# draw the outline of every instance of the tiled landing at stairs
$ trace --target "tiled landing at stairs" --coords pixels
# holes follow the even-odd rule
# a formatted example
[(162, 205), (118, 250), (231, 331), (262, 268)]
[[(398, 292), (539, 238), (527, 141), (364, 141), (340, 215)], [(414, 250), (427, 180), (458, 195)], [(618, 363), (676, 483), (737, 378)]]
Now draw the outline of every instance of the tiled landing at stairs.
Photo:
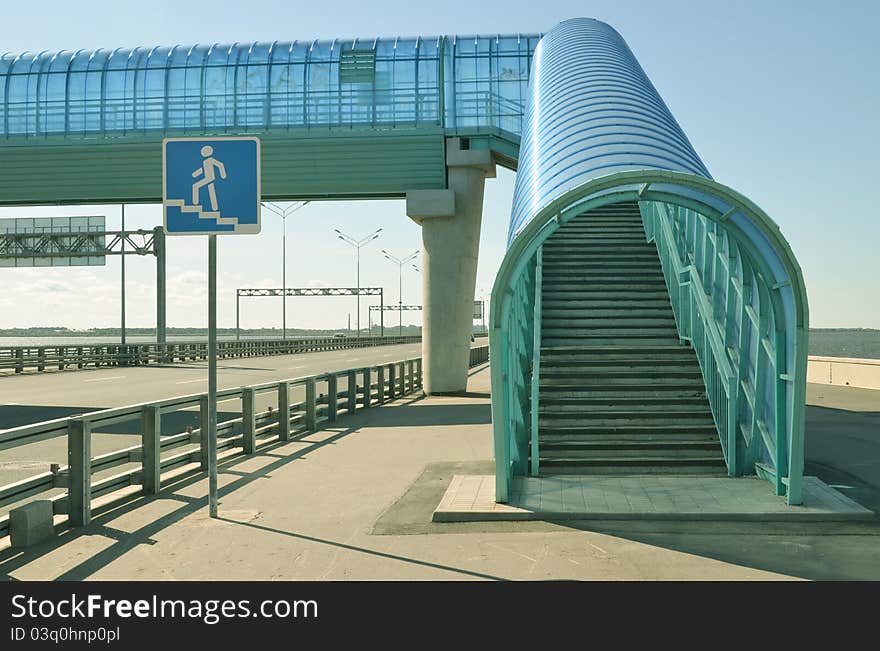
[(803, 487), (804, 505), (788, 506), (784, 498), (775, 495), (769, 482), (755, 478), (720, 478), (716, 477), (640, 475), (626, 476), (557, 476), (515, 479), (509, 505), (495, 503), (495, 477), (490, 475), (455, 475), (433, 515), (433, 522), (448, 522), (515, 520), (705, 520), (778, 522), (811, 521), (819, 522), (872, 520), (875, 514), (814, 477), (805, 477)]

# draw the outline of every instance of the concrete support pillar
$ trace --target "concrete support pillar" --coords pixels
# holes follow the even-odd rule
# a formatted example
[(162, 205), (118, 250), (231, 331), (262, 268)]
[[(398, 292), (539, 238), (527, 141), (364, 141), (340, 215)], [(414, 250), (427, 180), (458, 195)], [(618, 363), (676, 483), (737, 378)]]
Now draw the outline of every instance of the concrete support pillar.
[(428, 394), (456, 393), (466, 391), (476, 278), (485, 178), (495, 178), (495, 165), (489, 150), (469, 150), (466, 138), (449, 138), (446, 144), (448, 190), (420, 190), (407, 192), (407, 215), (422, 226), (423, 327), (422, 331), (423, 389)]

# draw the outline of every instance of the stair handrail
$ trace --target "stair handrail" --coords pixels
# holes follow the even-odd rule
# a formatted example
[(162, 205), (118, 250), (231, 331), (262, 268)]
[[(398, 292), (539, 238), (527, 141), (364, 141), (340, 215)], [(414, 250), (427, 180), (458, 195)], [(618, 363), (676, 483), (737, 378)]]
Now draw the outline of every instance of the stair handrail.
[[(738, 457), (736, 419), (737, 403), (733, 394), (738, 390), (736, 377), (726, 352), (719, 326), (716, 322), (702, 281), (694, 264), (683, 262), (674, 243), (675, 239), (669, 218), (662, 206), (651, 202), (641, 204), (643, 221), (648, 242), (654, 242), (657, 248), (665, 281), (670, 294), (673, 313), (680, 338), (693, 346), (701, 369), (713, 418), (717, 428), (729, 476), (735, 476), (738, 472)], [(694, 316), (698, 319), (702, 334), (702, 341), (694, 334)]]

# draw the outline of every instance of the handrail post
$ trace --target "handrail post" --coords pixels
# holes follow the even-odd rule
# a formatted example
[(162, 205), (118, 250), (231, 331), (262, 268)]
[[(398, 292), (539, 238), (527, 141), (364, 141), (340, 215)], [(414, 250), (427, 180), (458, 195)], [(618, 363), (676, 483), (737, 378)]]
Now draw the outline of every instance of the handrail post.
[(199, 449), (200, 469), (204, 471), (208, 470), (208, 460), (209, 456), (208, 443), (208, 431), (209, 413), (208, 396), (205, 394), (200, 396), (199, 400), (200, 414), (199, 418), (200, 422), (199, 435)]
[(539, 247), (536, 258), (533, 309), (533, 339), (531, 384), (530, 388), (531, 394), (531, 434), (530, 439), (531, 475), (535, 476), (539, 475), (539, 388), (541, 341), (542, 299), (542, 281), (543, 247)]
[(412, 360), (406, 360), (405, 365), (405, 378), (406, 376), (405, 393), (410, 394), (414, 392), (415, 388), (414, 375), (414, 366)]
[(160, 491), (161, 487), (160, 443), (161, 431), (161, 413), (158, 405), (143, 405), (142, 411), (142, 487), (145, 494), (154, 495)]
[(256, 390), (251, 387), (242, 387), (242, 429), (243, 453), (249, 455), (254, 453), (256, 448), (256, 411), (255, 407), (256, 403)]
[(348, 392), (347, 407), (348, 413), (351, 414), (355, 412), (357, 408), (357, 375), (356, 371), (349, 371), (347, 375), (347, 386)]
[(316, 378), (312, 376), (306, 379), (305, 390), (306, 388), (305, 423), (307, 431), (312, 431), (316, 430), (317, 418), (316, 391)]
[(69, 521), (72, 526), (87, 526), (91, 521), (91, 423), (83, 418), (71, 418), (68, 422), (68, 463), (69, 467), (68, 510)]
[(328, 408), (327, 412), (328, 416), (328, 421), (332, 423), (337, 421), (338, 397), (338, 379), (336, 373), (331, 373), (327, 376), (328, 398)]
[(377, 375), (377, 404), (384, 404), (385, 400), (385, 370), (384, 366), (380, 365), (376, 367)]
[(287, 382), (280, 382), (278, 385), (278, 432), (280, 441), (288, 441), (290, 437), (290, 405), (289, 386)]
[(388, 400), (391, 401), (395, 400), (396, 394), (397, 383), (396, 380), (397, 377), (396, 372), (396, 365), (392, 363), (387, 365), (388, 371)]
[(362, 368), (363, 380), (363, 393), (362, 391), (363, 398), (363, 408), (368, 408), (371, 406), (372, 398), (372, 369), (368, 367)]

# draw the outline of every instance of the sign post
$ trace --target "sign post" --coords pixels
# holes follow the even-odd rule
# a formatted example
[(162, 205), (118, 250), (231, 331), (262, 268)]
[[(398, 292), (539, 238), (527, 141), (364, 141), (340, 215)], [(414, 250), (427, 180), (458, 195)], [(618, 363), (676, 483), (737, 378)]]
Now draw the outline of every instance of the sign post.
[(202, 423), (202, 436), (207, 435), (209, 494), (209, 513), (212, 518), (218, 517), (217, 432), (217, 339), (216, 335), (217, 275), (217, 234), (256, 234), (260, 232), (261, 177), (260, 172), (260, 140), (255, 137), (218, 137), (214, 138), (170, 138), (163, 140), (163, 203), (165, 232), (169, 235), (208, 235), (208, 370), (207, 423)]

